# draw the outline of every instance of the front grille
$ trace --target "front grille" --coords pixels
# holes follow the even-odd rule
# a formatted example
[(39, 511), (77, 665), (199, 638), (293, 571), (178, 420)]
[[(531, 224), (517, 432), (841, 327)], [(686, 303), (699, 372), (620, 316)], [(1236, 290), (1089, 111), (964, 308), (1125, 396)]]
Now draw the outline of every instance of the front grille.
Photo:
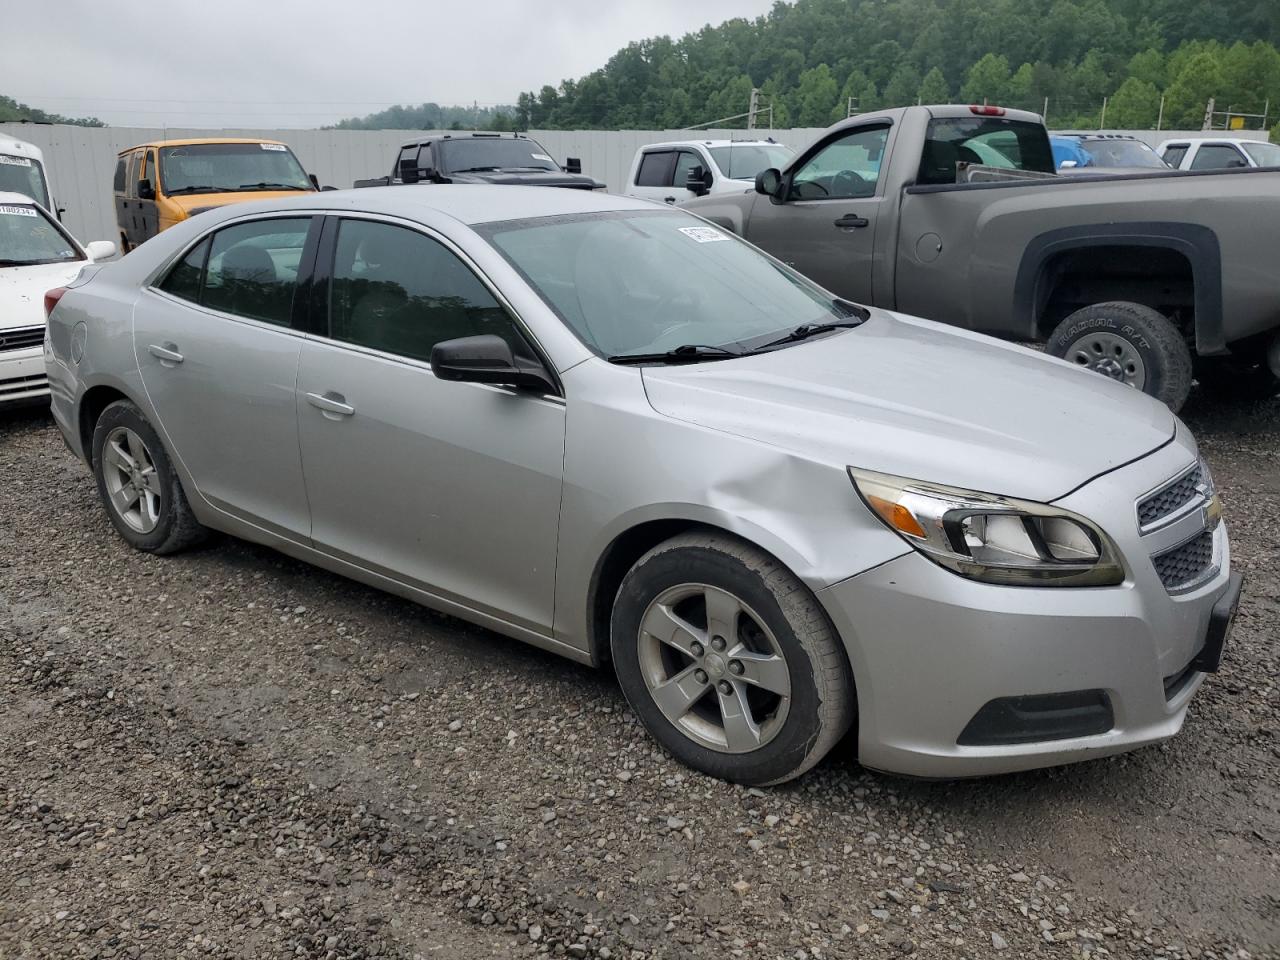
[(28, 348), (42, 345), (45, 333), (45, 326), (37, 326), (4, 330), (0, 330), (0, 352)]
[(1188, 586), (1200, 579), (1213, 563), (1213, 530), (1206, 530), (1193, 539), (1181, 545), (1152, 558), (1152, 562), (1161, 581), (1167, 590), (1174, 591)]
[(48, 383), (45, 375), (33, 375), (29, 376), (0, 380), (0, 401), (13, 398), (19, 395), (25, 395), (34, 391), (48, 391)]
[(1144, 529), (1157, 523), (1203, 495), (1201, 488), (1205, 474), (1201, 465), (1197, 464), (1191, 470), (1140, 502), (1138, 506), (1139, 526)]

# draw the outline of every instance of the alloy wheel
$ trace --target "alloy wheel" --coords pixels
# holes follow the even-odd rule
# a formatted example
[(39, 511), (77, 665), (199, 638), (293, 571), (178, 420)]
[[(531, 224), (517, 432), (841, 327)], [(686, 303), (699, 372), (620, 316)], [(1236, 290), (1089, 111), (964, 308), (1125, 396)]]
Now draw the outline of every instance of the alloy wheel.
[(725, 590), (703, 584), (682, 584), (665, 590), (649, 604), (641, 621), (638, 640), (639, 665), (651, 698), (668, 721), (699, 745), (724, 753), (745, 753), (759, 748), (771, 741), (784, 727), (791, 700), (790, 672), (779, 642), (764, 621), (744, 601)]
[(107, 437), (102, 449), (103, 475), (112, 508), (131, 529), (142, 535), (153, 531), (159, 522), (162, 503), (162, 485), (151, 454), (140, 435), (127, 427), (116, 427)]

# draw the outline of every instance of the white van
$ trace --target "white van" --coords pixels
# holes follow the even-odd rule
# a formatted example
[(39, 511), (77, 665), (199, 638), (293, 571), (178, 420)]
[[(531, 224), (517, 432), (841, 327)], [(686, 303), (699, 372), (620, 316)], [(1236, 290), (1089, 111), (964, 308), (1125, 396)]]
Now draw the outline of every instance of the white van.
[(673, 204), (700, 196), (752, 189), (756, 175), (767, 168), (784, 168), (795, 151), (770, 139), (761, 140), (718, 140), (680, 141), (646, 145), (638, 150), (633, 161), (624, 193), (629, 196)]
[(56, 207), (49, 186), (42, 151), (33, 144), (0, 135), (0, 192), (20, 193), (29, 197), (60, 218), (62, 210)]

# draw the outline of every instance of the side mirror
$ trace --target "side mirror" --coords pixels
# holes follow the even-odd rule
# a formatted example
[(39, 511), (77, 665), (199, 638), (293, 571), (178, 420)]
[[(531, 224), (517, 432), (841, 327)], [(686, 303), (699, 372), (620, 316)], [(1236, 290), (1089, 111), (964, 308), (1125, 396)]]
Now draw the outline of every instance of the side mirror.
[(326, 185), (320, 188), (321, 192), (331, 191), (335, 191), (339, 189), (331, 185)]
[(100, 240), (88, 243), (84, 249), (90, 260), (97, 262), (115, 257), (118, 252), (118, 248), (115, 242), (106, 240)]
[(431, 351), (431, 367), (434, 375), (444, 381), (484, 383), (511, 386), (551, 393), (555, 388), (538, 362), (515, 357), (509, 344), (497, 335), (488, 334), (454, 339), (437, 343)]
[(1063, 160), (1059, 165), (1059, 169), (1069, 169), (1077, 167), (1078, 164), (1076, 160)]
[(398, 166), (399, 176), (402, 183), (408, 184), (417, 183), (420, 178), (416, 158), (409, 158), (400, 161)]
[(318, 191), (321, 189), (319, 181), (317, 175), (313, 173), (308, 174), (308, 178), (315, 189)]
[(137, 198), (144, 200), (155, 200), (155, 192), (154, 187), (149, 180), (139, 180), (137, 186)]
[(769, 168), (758, 173), (755, 179), (755, 186), (756, 192), (770, 197), (775, 200), (779, 199), (779, 194), (781, 190), (783, 181), (781, 172), (775, 168)]
[(564, 168), (565, 173), (579, 175), (582, 173), (582, 164), (580, 158), (566, 158), (566, 162)]
[(708, 194), (714, 179), (711, 172), (698, 164), (689, 173), (685, 187), (699, 197)]

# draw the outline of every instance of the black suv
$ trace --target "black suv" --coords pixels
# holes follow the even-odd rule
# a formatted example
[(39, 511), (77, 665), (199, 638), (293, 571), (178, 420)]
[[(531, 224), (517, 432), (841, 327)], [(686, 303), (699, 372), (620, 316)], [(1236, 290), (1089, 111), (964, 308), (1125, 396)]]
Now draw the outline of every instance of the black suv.
[(390, 176), (355, 181), (354, 187), (364, 187), (420, 183), (474, 183), (562, 187), (587, 190), (604, 189), (604, 184), (582, 174), (580, 159), (569, 158), (562, 169), (536, 140), (520, 134), (483, 133), (442, 133), (427, 135), (402, 145)]

